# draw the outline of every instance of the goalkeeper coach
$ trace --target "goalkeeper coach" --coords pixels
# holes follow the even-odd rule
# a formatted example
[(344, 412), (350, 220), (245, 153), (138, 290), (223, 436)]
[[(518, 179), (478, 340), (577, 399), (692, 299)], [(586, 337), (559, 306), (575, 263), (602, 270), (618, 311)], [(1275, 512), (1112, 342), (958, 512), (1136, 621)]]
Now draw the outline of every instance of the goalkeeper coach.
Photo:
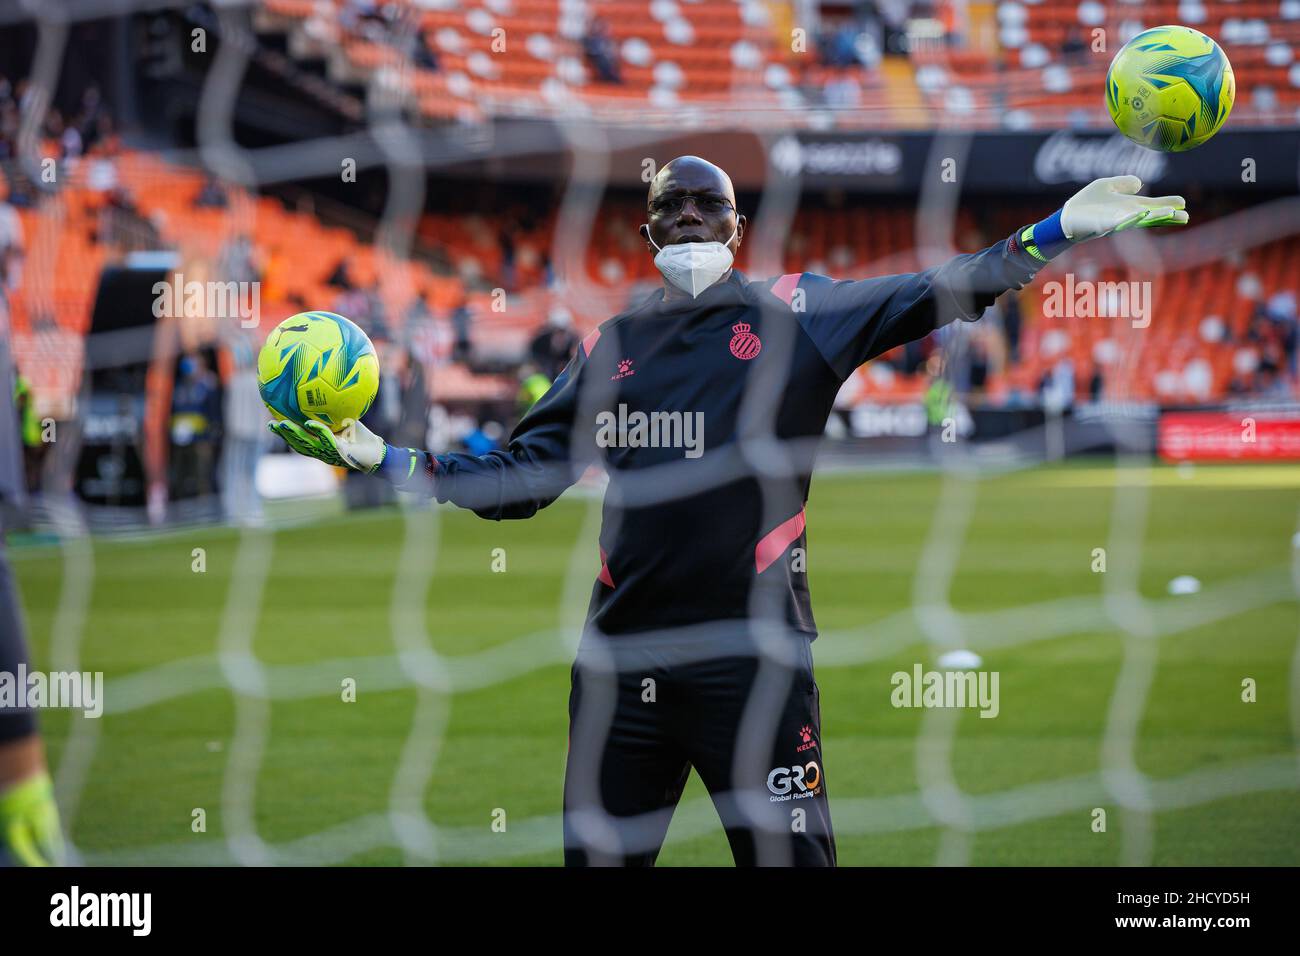
[(1073, 244), (1128, 227), (1186, 223), (1182, 197), (1145, 198), (1132, 176), (1094, 181), (1050, 216), (983, 250), (918, 273), (850, 281), (801, 272), (753, 281), (731, 265), (747, 226), (726, 173), (703, 159), (685, 155), (664, 166), (650, 184), (643, 238), (664, 278), (663, 291), (600, 325), (584, 339), (566, 368), (517, 426), (506, 449), (485, 455), (441, 454), (390, 446), (357, 422), (336, 435), (320, 424), (271, 423), (270, 428), (300, 453), (382, 476), (400, 490), (429, 495), (494, 520), (528, 518), (562, 494), (594, 462), (609, 473), (599, 542), (600, 564), (571, 680), (569, 749), (564, 790), (565, 864), (653, 865), (692, 766), (698, 771), (719, 813), (737, 864), (832, 866), (836, 860), (810, 645), (816, 634), (805, 570), (808, 545), (804, 520), (815, 451), (839, 388), (860, 364), (955, 320), (974, 321), (1004, 291), (1022, 288), (1047, 261)]

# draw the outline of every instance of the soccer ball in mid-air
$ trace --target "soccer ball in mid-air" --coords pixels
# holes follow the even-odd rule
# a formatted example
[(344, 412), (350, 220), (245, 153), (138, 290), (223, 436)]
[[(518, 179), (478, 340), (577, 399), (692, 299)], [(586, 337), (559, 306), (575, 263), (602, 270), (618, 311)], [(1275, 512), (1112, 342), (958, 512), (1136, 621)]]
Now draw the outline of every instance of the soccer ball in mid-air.
[(309, 420), (319, 421), (334, 431), (342, 430), (344, 419), (360, 420), (370, 407), (378, 391), (379, 367), (375, 348), (364, 332), (352, 321), (336, 313), (313, 311), (296, 314), (284, 320), (270, 333), (258, 358), (258, 383), (262, 399), (275, 418), (303, 425)]
[(1106, 79), (1106, 105), (1113, 121), (1125, 136), (1145, 147), (1168, 152), (1180, 152), (1199, 146), (1213, 136), (1227, 119), (1235, 100), (1235, 79), (1227, 56), (1213, 39), (1192, 28), (1174, 25), (1152, 28), (1137, 35), (1122, 47), (1110, 65)]

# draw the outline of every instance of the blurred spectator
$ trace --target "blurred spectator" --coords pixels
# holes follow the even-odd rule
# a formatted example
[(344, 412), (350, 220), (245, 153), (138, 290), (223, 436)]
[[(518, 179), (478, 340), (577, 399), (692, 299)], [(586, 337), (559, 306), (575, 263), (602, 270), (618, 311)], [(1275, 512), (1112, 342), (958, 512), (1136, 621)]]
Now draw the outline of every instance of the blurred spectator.
[[(381, 336), (377, 336), (374, 341), (376, 352), (381, 363), (378, 394), (362, 420), (366, 427), (381, 435), (396, 435), (400, 427), (402, 412), (402, 395), (401, 372), (404, 356), (401, 349)], [(382, 506), (396, 500), (390, 483), (372, 481), (363, 473), (349, 470), (345, 480), (345, 500), (350, 509)]]
[(231, 360), (231, 376), (226, 388), (223, 413), (224, 437), (221, 458), (221, 493), (226, 520), (242, 526), (259, 526), (263, 521), (262, 503), (255, 482), (258, 461), (266, 445), (268, 413), (260, 398), (257, 381), (257, 340), (254, 333), (245, 332), (235, 324), (222, 324), (227, 336), (226, 344)]
[(219, 254), (217, 268), (221, 281), (251, 282), (259, 281), (261, 272), (257, 259), (256, 251), (252, 238), (243, 232), (232, 237), (222, 248)]
[(377, 277), (364, 292), (364, 301), (360, 317), (355, 320), (374, 338), (385, 339), (391, 338), (387, 322), (387, 315), (379, 281)]
[(8, 189), (0, 183), (0, 294), (15, 292), (21, 286), (21, 275), (24, 251), (24, 235), (21, 219), (17, 211), (8, 201)]
[(1073, 407), (1075, 396), (1075, 373), (1073, 363), (1069, 358), (1062, 358), (1040, 379), (1039, 392), (1044, 410), (1050, 413), (1060, 414)]
[(1260, 367), (1256, 374), (1256, 394), (1261, 398), (1277, 400), (1285, 400), (1291, 398), (1291, 389), (1286, 380), (1275, 368)]
[(444, 453), (451, 450), (455, 429), (452, 417), (443, 405), (435, 403), (430, 408), (428, 416), (428, 426), (424, 443), (418, 446), (438, 454)]
[(98, 86), (90, 85), (83, 93), (80, 109), (73, 121), (77, 130), (85, 151), (89, 151), (101, 144), (105, 133), (112, 127), (102, 122), (108, 118)]
[(912, 374), (920, 370), (927, 360), (935, 350), (935, 343), (932, 335), (906, 343), (903, 348), (902, 365), (901, 370), (906, 374)]
[(9, 350), (10, 342), (7, 310), (0, 303), (0, 451), (6, 452), (0, 455), (0, 522), (13, 522), (15, 527), (26, 527), (28, 522), (26, 510), (26, 481), (16, 450), (20, 445), (20, 424), (18, 418), (9, 411), (9, 397), (11, 393), (17, 398), (18, 386), (16, 382), (17, 368)]
[(424, 447), (427, 430), (430, 407), (427, 384), (423, 363), (408, 351), (404, 353), (404, 360), (397, 375), (400, 388), (400, 417), (395, 433), (395, 444), (410, 447)]
[(849, 75), (839, 75), (826, 82), (823, 91), (824, 101), (829, 108), (836, 110), (847, 110), (857, 108), (861, 103), (861, 87), (857, 80)]
[(505, 433), (502, 425), (495, 421), (484, 421), (463, 437), (462, 441), (469, 453), (476, 456), (482, 456), (499, 449)]
[(1075, 25), (1068, 33), (1061, 47), (1061, 52), (1066, 63), (1078, 63), (1087, 59), (1089, 46), (1082, 27)]
[(434, 71), (439, 70), (439, 63), (436, 53), (430, 45), (422, 29), (416, 28), (411, 32), (409, 44), (409, 55), (413, 64), (418, 68)]
[(209, 174), (205, 176), (202, 186), (194, 201), (194, 207), (199, 208), (226, 208), (228, 203), (225, 191), (216, 177)]
[(98, 226), (97, 240), (102, 243), (120, 247), (123, 251), (154, 250), (163, 247), (161, 236), (155, 223), (143, 215), (128, 192), (123, 187), (118, 187), (109, 192), (108, 200), (101, 210)]
[[(56, 108), (51, 107), (46, 111), (42, 133), (46, 145), (56, 145), (61, 143), (64, 126), (63, 118), (61, 112)], [(41, 155), (50, 155), (47, 151)], [(58, 155), (62, 156), (61, 149)]]
[(819, 41), (822, 65), (841, 68), (865, 65), (858, 49), (858, 31), (851, 23), (841, 23), (828, 27)]
[(100, 114), (95, 124), (96, 134), (94, 138), (97, 152), (101, 155), (117, 155), (122, 149), (120, 138), (117, 133), (111, 116), (106, 114)]
[(911, 0), (877, 0), (884, 31), (884, 49), (887, 54), (907, 54), (906, 25), (911, 12)]
[(428, 250), (430, 264), (434, 271), (441, 275), (450, 275), (454, 270), (454, 263), (450, 252), (445, 244), (440, 241), (433, 241)]
[(537, 366), (530, 362), (526, 362), (520, 368), (520, 386), (516, 396), (516, 412), (518, 418), (522, 418), (540, 398), (544, 396), (551, 386), (551, 379), (539, 370)]
[(1285, 367), (1289, 367), (1290, 361), (1284, 346), (1284, 341), (1290, 329), (1288, 314), (1293, 307), (1283, 292), (1271, 298), (1268, 303), (1260, 303), (1251, 319), (1246, 336), (1246, 341), (1254, 346), (1257, 358), (1253, 390), (1260, 391), (1265, 377), (1278, 374)]
[(1002, 326), (1006, 341), (1007, 353), (1007, 358), (1010, 363), (1015, 363), (1019, 361), (1020, 357), (1019, 349), (1021, 336), (1022, 320), (1019, 295), (1013, 292), (998, 298), (997, 303), (1002, 321)]
[(118, 187), (118, 175), (114, 157), (98, 153), (89, 159), (87, 164), (86, 183), (87, 188), (95, 192), (110, 193)]
[(1273, 324), (1279, 343), (1285, 357), (1288, 374), (1294, 377), (1297, 373), (1297, 339), (1298, 333), (1297, 302), (1295, 292), (1288, 290), (1281, 290), (1269, 298), (1263, 308), (1264, 313)]
[(1262, 347), (1259, 362), (1259, 371), (1269, 373), (1280, 374), (1283, 370), (1285, 363), (1285, 357), (1281, 346), (1277, 340), (1271, 340)]
[(287, 286), (290, 278), (290, 269), (288, 260), (278, 245), (271, 245), (265, 251), (260, 275), (262, 301), (269, 303), (283, 303), (289, 295)]
[(367, 421), (374, 421), (376, 434), (387, 435), (395, 433), (400, 423), (402, 410), (402, 386), (401, 377), (406, 358), (402, 349), (382, 336), (377, 336), (374, 341), (375, 349), (381, 365), (378, 392), (366, 417)]
[(955, 47), (965, 46), (968, 29), (968, 20), (965, 0), (939, 0), (937, 12), (937, 18), (942, 28), (944, 39), (947, 45)]
[(452, 357), (454, 361), (463, 362), (468, 360), (472, 351), (471, 332), (471, 325), (472, 317), (467, 298), (462, 294), (458, 303), (451, 311), (451, 320), (454, 339)]
[(45, 447), (41, 440), (41, 425), (36, 413), (35, 403), (30, 384), (14, 365), (13, 370), (13, 403), (18, 416), (19, 432), (23, 453), (24, 484), (28, 490), (37, 490), (39, 483), (39, 474)]
[(403, 316), (403, 326), (408, 327), (415, 324), (428, 322), (432, 320), (432, 315), (424, 294), (418, 290), (412, 297)]
[(618, 51), (606, 21), (596, 16), (590, 23), (586, 32), (582, 38), (582, 47), (586, 59), (602, 82), (611, 83), (622, 83), (618, 65)]
[(988, 381), (990, 361), (988, 345), (985, 336), (981, 334), (973, 336), (970, 340), (970, 355), (966, 387), (971, 392), (982, 393)]
[(12, 85), (6, 76), (0, 75), (0, 159), (7, 159), (13, 157), (20, 123), (20, 113)]
[(18, 415), (21, 441), (24, 446), (31, 447), (37, 445), (40, 440), (40, 425), (36, 416), (30, 384), (14, 366), (13, 372), (14, 389), (13, 402)]
[(60, 154), (64, 160), (75, 160), (83, 154), (83, 141), (79, 129), (74, 125), (66, 125), (59, 136)]
[(339, 24), (347, 32), (356, 34), (377, 43), (390, 43), (394, 27), (401, 15), (401, 10), (396, 3), (374, 0), (345, 0), (339, 12)]
[(928, 384), (924, 395), (924, 402), (928, 425), (932, 428), (936, 429), (941, 427), (950, 410), (953, 390), (951, 382), (943, 374), (943, 361), (940, 353), (934, 353), (924, 365)]
[(529, 346), (529, 358), (538, 370), (550, 380), (554, 380), (571, 360), (580, 338), (572, 331), (572, 315), (564, 305), (556, 304), (551, 309), (546, 323), (535, 335)]
[(508, 291), (513, 291), (516, 287), (516, 246), (512, 226), (503, 223), (502, 227), (498, 231), (498, 244), (501, 260), (501, 279), (503, 287)]
[(874, 0), (863, 0), (854, 6), (854, 21), (858, 35), (856, 45), (860, 57), (866, 66), (873, 69), (878, 65), (884, 49), (883, 25), (880, 13)]
[(326, 280), (326, 285), (345, 290), (352, 290), (355, 286), (351, 276), (347, 258), (343, 257), (339, 260), (334, 269)]
[(335, 299), (329, 310), (351, 319), (364, 329), (368, 329), (369, 323), (369, 299), (365, 291), (349, 285)]
[(1092, 402), (1098, 402), (1101, 398), (1104, 392), (1104, 378), (1101, 367), (1099, 364), (1094, 366), (1092, 374), (1089, 383), (1089, 397)]
[(214, 470), (221, 423), (220, 395), (215, 376), (207, 367), (202, 357), (195, 353), (188, 353), (180, 358), (173, 394), (170, 420), (172, 487), (173, 497), (182, 498), (211, 495), (214, 490)]

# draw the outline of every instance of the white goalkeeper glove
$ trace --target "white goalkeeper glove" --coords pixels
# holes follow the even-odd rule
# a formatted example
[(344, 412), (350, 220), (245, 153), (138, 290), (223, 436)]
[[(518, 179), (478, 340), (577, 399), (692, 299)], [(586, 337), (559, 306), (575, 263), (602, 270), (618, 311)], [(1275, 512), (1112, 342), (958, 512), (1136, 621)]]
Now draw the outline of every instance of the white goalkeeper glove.
[(1086, 241), (1137, 226), (1180, 225), (1189, 221), (1184, 198), (1180, 196), (1145, 197), (1137, 195), (1143, 184), (1137, 176), (1125, 175), (1094, 180), (1065, 202), (1061, 215), (1061, 225), (1066, 237), (1075, 242)]
[(1094, 180), (1070, 198), (1061, 209), (1046, 219), (1024, 229), (1019, 236), (1020, 245), (1032, 256), (1042, 261), (1050, 260), (1074, 244), (1108, 235), (1131, 228), (1186, 224), (1189, 218), (1182, 196), (1147, 197), (1136, 195), (1142, 184), (1137, 176), (1125, 175)]
[(290, 421), (268, 422), (268, 429), (281, 437), (291, 449), (300, 454), (334, 465), (368, 473), (374, 473), (384, 461), (387, 444), (360, 422), (345, 418), (341, 432), (333, 433), (322, 423), (310, 420), (302, 427)]

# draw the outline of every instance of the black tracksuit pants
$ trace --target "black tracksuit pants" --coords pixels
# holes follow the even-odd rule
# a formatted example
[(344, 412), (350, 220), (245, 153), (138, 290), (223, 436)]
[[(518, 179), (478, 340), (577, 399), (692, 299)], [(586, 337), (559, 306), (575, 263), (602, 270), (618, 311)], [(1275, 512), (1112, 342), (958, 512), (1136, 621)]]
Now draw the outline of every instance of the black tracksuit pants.
[(692, 766), (700, 774), (722, 822), (737, 865), (834, 866), (836, 861), (822, 754), (818, 688), (814, 679), (808, 638), (786, 637), (783, 662), (760, 654), (750, 641), (742, 654), (734, 644), (702, 654), (700, 646), (651, 644), (633, 647), (619, 637), (602, 643), (611, 650), (590, 654), (585, 643), (572, 670), (569, 747), (564, 792), (565, 864), (571, 866), (602, 865), (653, 866)]

